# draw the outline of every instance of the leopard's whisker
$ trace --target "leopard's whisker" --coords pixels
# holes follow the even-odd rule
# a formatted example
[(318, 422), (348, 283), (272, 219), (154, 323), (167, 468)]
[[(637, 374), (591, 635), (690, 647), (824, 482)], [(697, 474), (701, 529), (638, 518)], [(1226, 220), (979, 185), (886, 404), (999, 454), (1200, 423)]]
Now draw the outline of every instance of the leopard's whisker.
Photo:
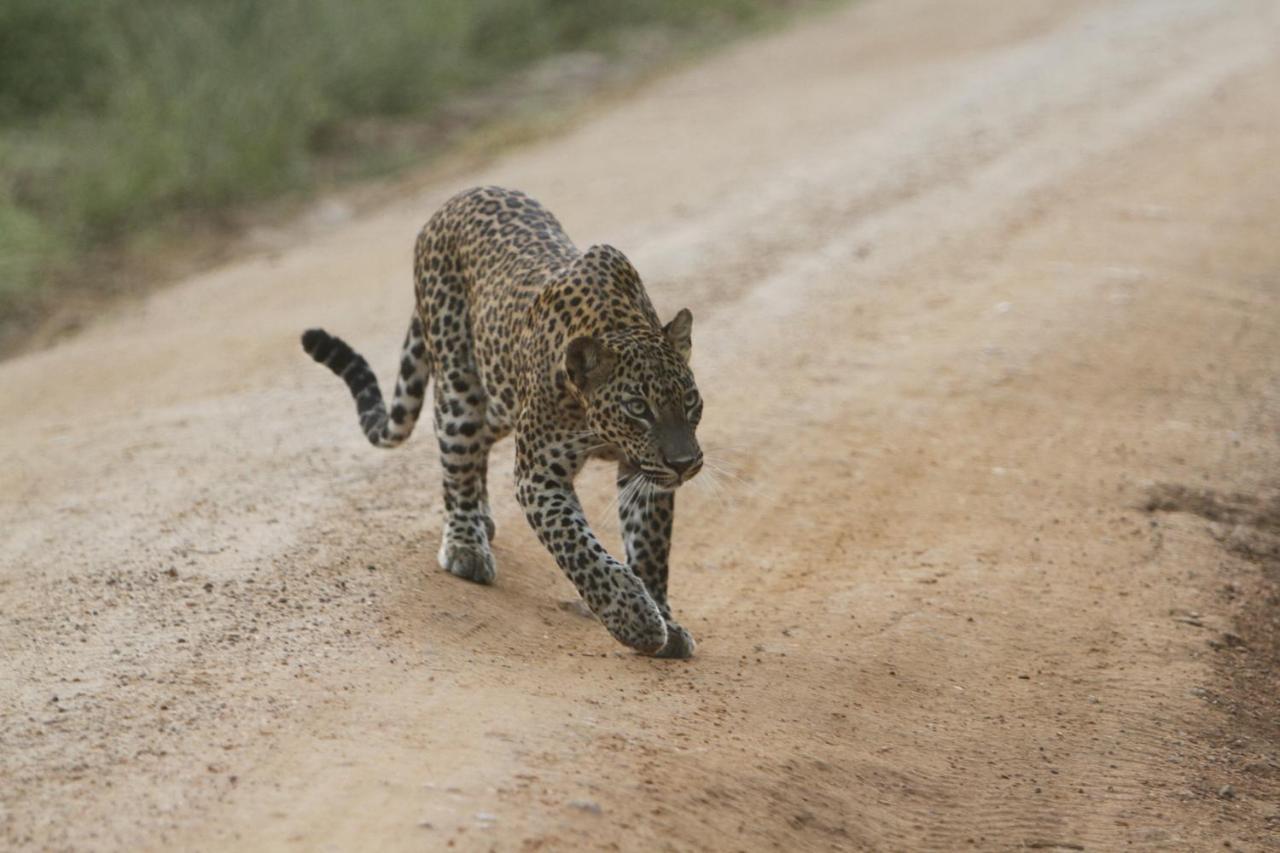
[(715, 465), (720, 469), (733, 474), (737, 469), (736, 465), (721, 454), (721, 449), (717, 448), (712, 450), (704, 450), (703, 456), (704, 464), (709, 463)]
[(720, 480), (720, 475), (712, 469), (705, 468), (702, 474), (693, 481), (701, 484), (699, 488), (712, 497), (723, 507), (729, 504), (725, 490)]
[(723, 467), (716, 462), (706, 459), (704, 454), (704, 473), (710, 472), (715, 476), (731, 480), (733, 485), (744, 488), (756, 497), (764, 497), (763, 493), (756, 484)]
[[(621, 531), (621, 517), (624, 512), (629, 512), (631, 496), (638, 490), (643, 479), (641, 474), (633, 474), (618, 490), (606, 509), (605, 522), (612, 530)], [(617, 511), (613, 512), (616, 506)]]
[(757, 489), (756, 484), (736, 474), (732, 471), (718, 465), (714, 462), (710, 462), (703, 460), (703, 470), (707, 470), (731, 480), (736, 484), (749, 489)]
[(743, 454), (754, 451), (757, 448), (744, 445), (726, 445), (717, 443), (709, 445), (704, 443), (703, 446), (704, 455), (718, 455), (726, 452), (738, 454)]
[(647, 500), (648, 492), (651, 486), (647, 478), (642, 475), (636, 475), (629, 484), (626, 492), (623, 496), (619, 512), (615, 519), (619, 534), (623, 534), (623, 518), (633, 515), (638, 508), (642, 508), (641, 502)]
[(651, 480), (644, 479), (643, 498), (647, 505), (653, 498), (656, 493), (656, 487)]
[(615, 507), (621, 507), (621, 499), (626, 489), (630, 487), (631, 482), (617, 489), (613, 497), (605, 508), (605, 519), (617, 518), (613, 511)]
[(647, 502), (652, 493), (653, 487), (651, 481), (642, 475), (636, 479), (637, 487), (629, 499), (629, 511), (635, 509), (636, 505), (641, 501)]

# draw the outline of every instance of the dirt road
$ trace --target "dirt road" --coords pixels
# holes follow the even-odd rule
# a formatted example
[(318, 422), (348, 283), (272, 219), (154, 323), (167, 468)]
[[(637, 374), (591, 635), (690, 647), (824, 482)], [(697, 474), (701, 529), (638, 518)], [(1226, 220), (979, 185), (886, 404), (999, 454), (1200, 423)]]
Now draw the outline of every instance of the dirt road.
[[(53, 349), (0, 364), (0, 847), (41, 849), (1148, 849), (1274, 849), (1280, 831), (1274, 586), (1280, 421), (1280, 4), (1247, 0), (1127, 0), (1123, 2), (870, 0), (740, 46), (595, 112), (567, 133), (464, 175), (451, 174), (387, 207), (183, 283)], [(398, 452), (373, 451), (358, 432), (345, 391), (300, 353), (296, 333), (317, 323), (339, 331), (390, 376), (411, 300), (410, 245), (419, 223), (452, 191), (480, 182), (520, 186), (552, 207), (581, 246), (609, 241), (632, 256), (663, 314), (693, 309), (696, 371), (708, 406), (701, 437), (727, 474), (680, 492), (672, 588), (677, 611), (701, 644), (692, 662), (661, 662), (628, 654), (597, 625), (561, 607), (574, 594), (521, 520), (511, 492), (511, 444), (495, 454), (498, 585), (479, 589), (435, 569), (440, 517), (435, 449), (423, 433)], [(590, 513), (605, 514), (612, 473), (600, 466), (581, 484)]]

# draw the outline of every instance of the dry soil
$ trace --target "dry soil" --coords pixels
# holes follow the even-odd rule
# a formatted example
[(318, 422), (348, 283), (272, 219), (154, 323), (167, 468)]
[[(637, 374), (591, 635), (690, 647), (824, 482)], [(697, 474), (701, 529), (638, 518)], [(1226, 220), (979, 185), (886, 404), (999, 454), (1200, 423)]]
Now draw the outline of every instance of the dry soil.
[[(12, 849), (615, 849), (1146, 850), (1275, 849), (1280, 828), (1276, 573), (1280, 442), (1280, 4), (1266, 0), (870, 0), (742, 44), (593, 112), (569, 130), (464, 175), (452, 174), (364, 216), (333, 221), (112, 314), (68, 342), (0, 364), (0, 846)], [(365, 444), (344, 389), (302, 355), (296, 335), (312, 324), (344, 334), (389, 378), (411, 302), (410, 249), (418, 225), (451, 192), (481, 182), (523, 187), (555, 211), (581, 246), (610, 241), (634, 259), (663, 315), (693, 308), (696, 369), (708, 411), (700, 434), (717, 466), (679, 494), (672, 601), (701, 645), (688, 663), (639, 658), (566, 606), (574, 593), (527, 529), (511, 496), (511, 444), (494, 455), (499, 582), (484, 589), (440, 573), (433, 562), (441, 524), (437, 463), (429, 434), (392, 453)], [(602, 465), (583, 476), (583, 496), (608, 536), (611, 472)]]

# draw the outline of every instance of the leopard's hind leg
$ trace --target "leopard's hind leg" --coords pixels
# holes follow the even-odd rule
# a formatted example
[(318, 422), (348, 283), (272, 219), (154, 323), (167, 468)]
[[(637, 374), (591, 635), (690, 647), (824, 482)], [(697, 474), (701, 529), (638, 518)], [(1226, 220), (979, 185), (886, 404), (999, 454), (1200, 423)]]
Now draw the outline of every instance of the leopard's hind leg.
[[(495, 436), (486, 418), (488, 399), (474, 362), (473, 347), (464, 310), (449, 321), (431, 325), (432, 347), (435, 354), (434, 401), (435, 429), (441, 456), (445, 523), (438, 559), (441, 568), (459, 577), (479, 583), (492, 583), (495, 577), (495, 566), (490, 545), (495, 530), (490, 516), (486, 484), (488, 458)], [(450, 303), (460, 307), (461, 297)]]

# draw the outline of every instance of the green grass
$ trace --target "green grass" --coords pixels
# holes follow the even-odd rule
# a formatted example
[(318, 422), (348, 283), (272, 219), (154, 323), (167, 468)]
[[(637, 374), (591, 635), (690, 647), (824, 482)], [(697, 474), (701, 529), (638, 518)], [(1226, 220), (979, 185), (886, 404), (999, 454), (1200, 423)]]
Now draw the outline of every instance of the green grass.
[(481, 89), (550, 53), (587, 48), (609, 54), (634, 28), (662, 26), (684, 43), (719, 37), (750, 27), (789, 5), (785, 0), (379, 0), (375, 3), (323, 0), (0, 0), (0, 320), (80, 276), (85, 258), (178, 216), (200, 215), (315, 186), (341, 133), (353, 121), (392, 117), (427, 121), (454, 97)]

